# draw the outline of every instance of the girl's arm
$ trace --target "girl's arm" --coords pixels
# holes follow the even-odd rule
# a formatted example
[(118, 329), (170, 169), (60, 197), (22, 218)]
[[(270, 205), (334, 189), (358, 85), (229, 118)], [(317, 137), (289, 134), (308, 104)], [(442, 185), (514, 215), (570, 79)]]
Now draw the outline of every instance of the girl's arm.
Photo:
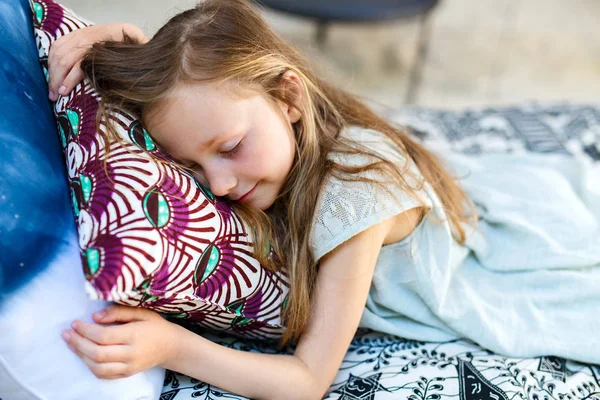
[(401, 215), (382, 222), (358, 234), (322, 258), (314, 294), (315, 300), (308, 326), (297, 345), (294, 355), (277, 355), (253, 353), (231, 349), (214, 343), (182, 328), (172, 353), (164, 367), (176, 371), (238, 394), (257, 399), (322, 399), (336, 375), (358, 326), (366, 301), (379, 252), (386, 238), (400, 221)]
[(159, 365), (233, 392), (255, 399), (321, 399), (335, 377), (359, 323), (366, 301), (378, 255), (382, 244), (396, 241), (414, 229), (418, 222), (420, 210), (413, 209), (376, 225), (351, 238), (322, 258), (315, 289), (313, 306), (307, 327), (299, 341), (294, 355), (279, 355), (252, 353), (228, 348), (217, 344), (164, 319), (157, 313), (143, 308), (114, 305), (93, 316), (95, 324), (75, 320), (71, 330), (66, 330), (63, 337), (70, 349), (76, 353), (97, 377), (105, 379), (122, 378)]
[(313, 381), (309, 370), (299, 358), (293, 355), (255, 353), (233, 349), (214, 343), (203, 337), (184, 328), (177, 326), (181, 330), (174, 339), (175, 345), (174, 351), (162, 367), (178, 372), (234, 393), (254, 399), (300, 399), (305, 400), (318, 398), (311, 394), (313, 387)]

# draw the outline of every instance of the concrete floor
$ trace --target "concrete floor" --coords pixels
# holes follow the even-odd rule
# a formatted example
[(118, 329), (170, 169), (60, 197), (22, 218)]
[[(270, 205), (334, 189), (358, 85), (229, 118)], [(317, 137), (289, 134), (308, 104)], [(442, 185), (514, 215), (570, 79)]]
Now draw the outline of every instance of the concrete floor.
[[(450, 109), (487, 105), (510, 105), (528, 101), (550, 102), (563, 101), (600, 103), (600, 32), (597, 25), (600, 15), (600, 0), (441, 0), (439, 6), (425, 19), (419, 17), (390, 23), (361, 25), (337, 24), (330, 27), (325, 45), (319, 49), (314, 39), (316, 27), (312, 21), (266, 11), (265, 16), (275, 29), (305, 52), (325, 76), (347, 89), (361, 95), (372, 103), (396, 108), (407, 104)], [(150, 36), (172, 15), (195, 4), (196, 0), (61, 0), (64, 4), (83, 17), (98, 23), (121, 21), (137, 24)]]

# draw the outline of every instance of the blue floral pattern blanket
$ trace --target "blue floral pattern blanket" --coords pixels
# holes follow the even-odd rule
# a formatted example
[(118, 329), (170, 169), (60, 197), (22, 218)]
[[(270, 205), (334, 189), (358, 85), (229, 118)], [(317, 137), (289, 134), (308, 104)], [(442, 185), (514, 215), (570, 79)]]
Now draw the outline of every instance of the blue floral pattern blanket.
[[(493, 353), (468, 340), (460, 340), (438, 343), (428, 343), (409, 340), (359, 328), (325, 399), (356, 400), (374, 400), (397, 399), (422, 400), (450, 399), (463, 400), (505, 400), (522, 399), (545, 400), (600, 400), (600, 365), (584, 364), (550, 355), (534, 358), (512, 358)], [(388, 115), (393, 121), (409, 126), (418, 140), (441, 142), (458, 152), (468, 154), (478, 154), (486, 152), (522, 152), (564, 154), (589, 159), (600, 164), (600, 107), (594, 105), (582, 106), (565, 104), (550, 106), (528, 104), (519, 107), (452, 112), (413, 108), (393, 112)], [(161, 400), (208, 399), (240, 399), (244, 398), (175, 372), (167, 371)], [(198, 333), (215, 342), (235, 349), (264, 353), (294, 353), (291, 345), (278, 351), (273, 343), (245, 340), (213, 332), (203, 331)]]

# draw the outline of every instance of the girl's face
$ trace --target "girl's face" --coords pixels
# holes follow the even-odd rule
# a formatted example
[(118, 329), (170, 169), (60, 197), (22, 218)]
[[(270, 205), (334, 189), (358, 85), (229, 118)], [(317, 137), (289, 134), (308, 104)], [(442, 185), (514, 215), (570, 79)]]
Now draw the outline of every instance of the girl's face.
[(295, 151), (295, 140), (292, 126), (300, 117), (298, 110), (281, 102), (275, 106), (259, 93), (244, 97), (236, 96), (225, 85), (219, 86), (208, 84), (189, 84), (180, 86), (163, 101), (152, 107), (148, 113), (144, 113), (144, 124), (154, 139), (175, 158), (195, 169), (197, 179), (211, 190), (213, 194), (266, 210), (271, 206), (280, 192), (293, 163)]

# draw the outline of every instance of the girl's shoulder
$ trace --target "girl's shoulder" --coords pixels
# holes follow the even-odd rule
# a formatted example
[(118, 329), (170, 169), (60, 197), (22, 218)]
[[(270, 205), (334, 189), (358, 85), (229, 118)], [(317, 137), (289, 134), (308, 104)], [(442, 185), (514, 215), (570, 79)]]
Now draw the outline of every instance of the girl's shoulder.
[(333, 161), (340, 164), (354, 166), (368, 164), (379, 160), (371, 154), (373, 153), (380, 157), (397, 165), (411, 174), (421, 177), (420, 172), (412, 160), (392, 139), (382, 132), (373, 129), (356, 126), (349, 126), (344, 128), (340, 131), (339, 138), (346, 144), (355, 149), (359, 150), (359, 153), (352, 154), (336, 151), (329, 153), (328, 158)]
[[(351, 126), (340, 132), (341, 139), (349, 139), (348, 144), (359, 149), (363, 147), (394, 163), (404, 171), (403, 178), (408, 185), (415, 188), (416, 199), (402, 183), (377, 170), (364, 170), (345, 180), (344, 174), (331, 173), (322, 186), (311, 227), (311, 245), (315, 258), (319, 258), (356, 234), (384, 220), (424, 204), (430, 206), (431, 201), (420, 183), (423, 178), (413, 161), (403, 153), (393, 141), (384, 134), (375, 130)], [(350, 154), (339, 152), (333, 152), (328, 157), (337, 164), (354, 167), (367, 165), (377, 161), (377, 159), (362, 152)]]
[(350, 126), (343, 128), (340, 132), (339, 137), (347, 143), (351, 145), (360, 147), (361, 146), (373, 151), (378, 152), (384, 151), (385, 155), (392, 150), (399, 155), (403, 155), (393, 140), (383, 133), (374, 129), (357, 126)]
[[(379, 131), (373, 129), (356, 126), (349, 126), (344, 128), (340, 131), (339, 138), (353, 149), (359, 150), (359, 153), (349, 153), (341, 151), (334, 151), (328, 154), (328, 158), (338, 164), (345, 166), (365, 166), (378, 161), (383, 160), (389, 161), (398, 167), (403, 171), (403, 175), (409, 186), (419, 186), (419, 183), (424, 179), (421, 172), (412, 158), (389, 137), (385, 134)], [(390, 181), (390, 177), (376, 170), (366, 170), (354, 176), (358, 176), (377, 181)]]

